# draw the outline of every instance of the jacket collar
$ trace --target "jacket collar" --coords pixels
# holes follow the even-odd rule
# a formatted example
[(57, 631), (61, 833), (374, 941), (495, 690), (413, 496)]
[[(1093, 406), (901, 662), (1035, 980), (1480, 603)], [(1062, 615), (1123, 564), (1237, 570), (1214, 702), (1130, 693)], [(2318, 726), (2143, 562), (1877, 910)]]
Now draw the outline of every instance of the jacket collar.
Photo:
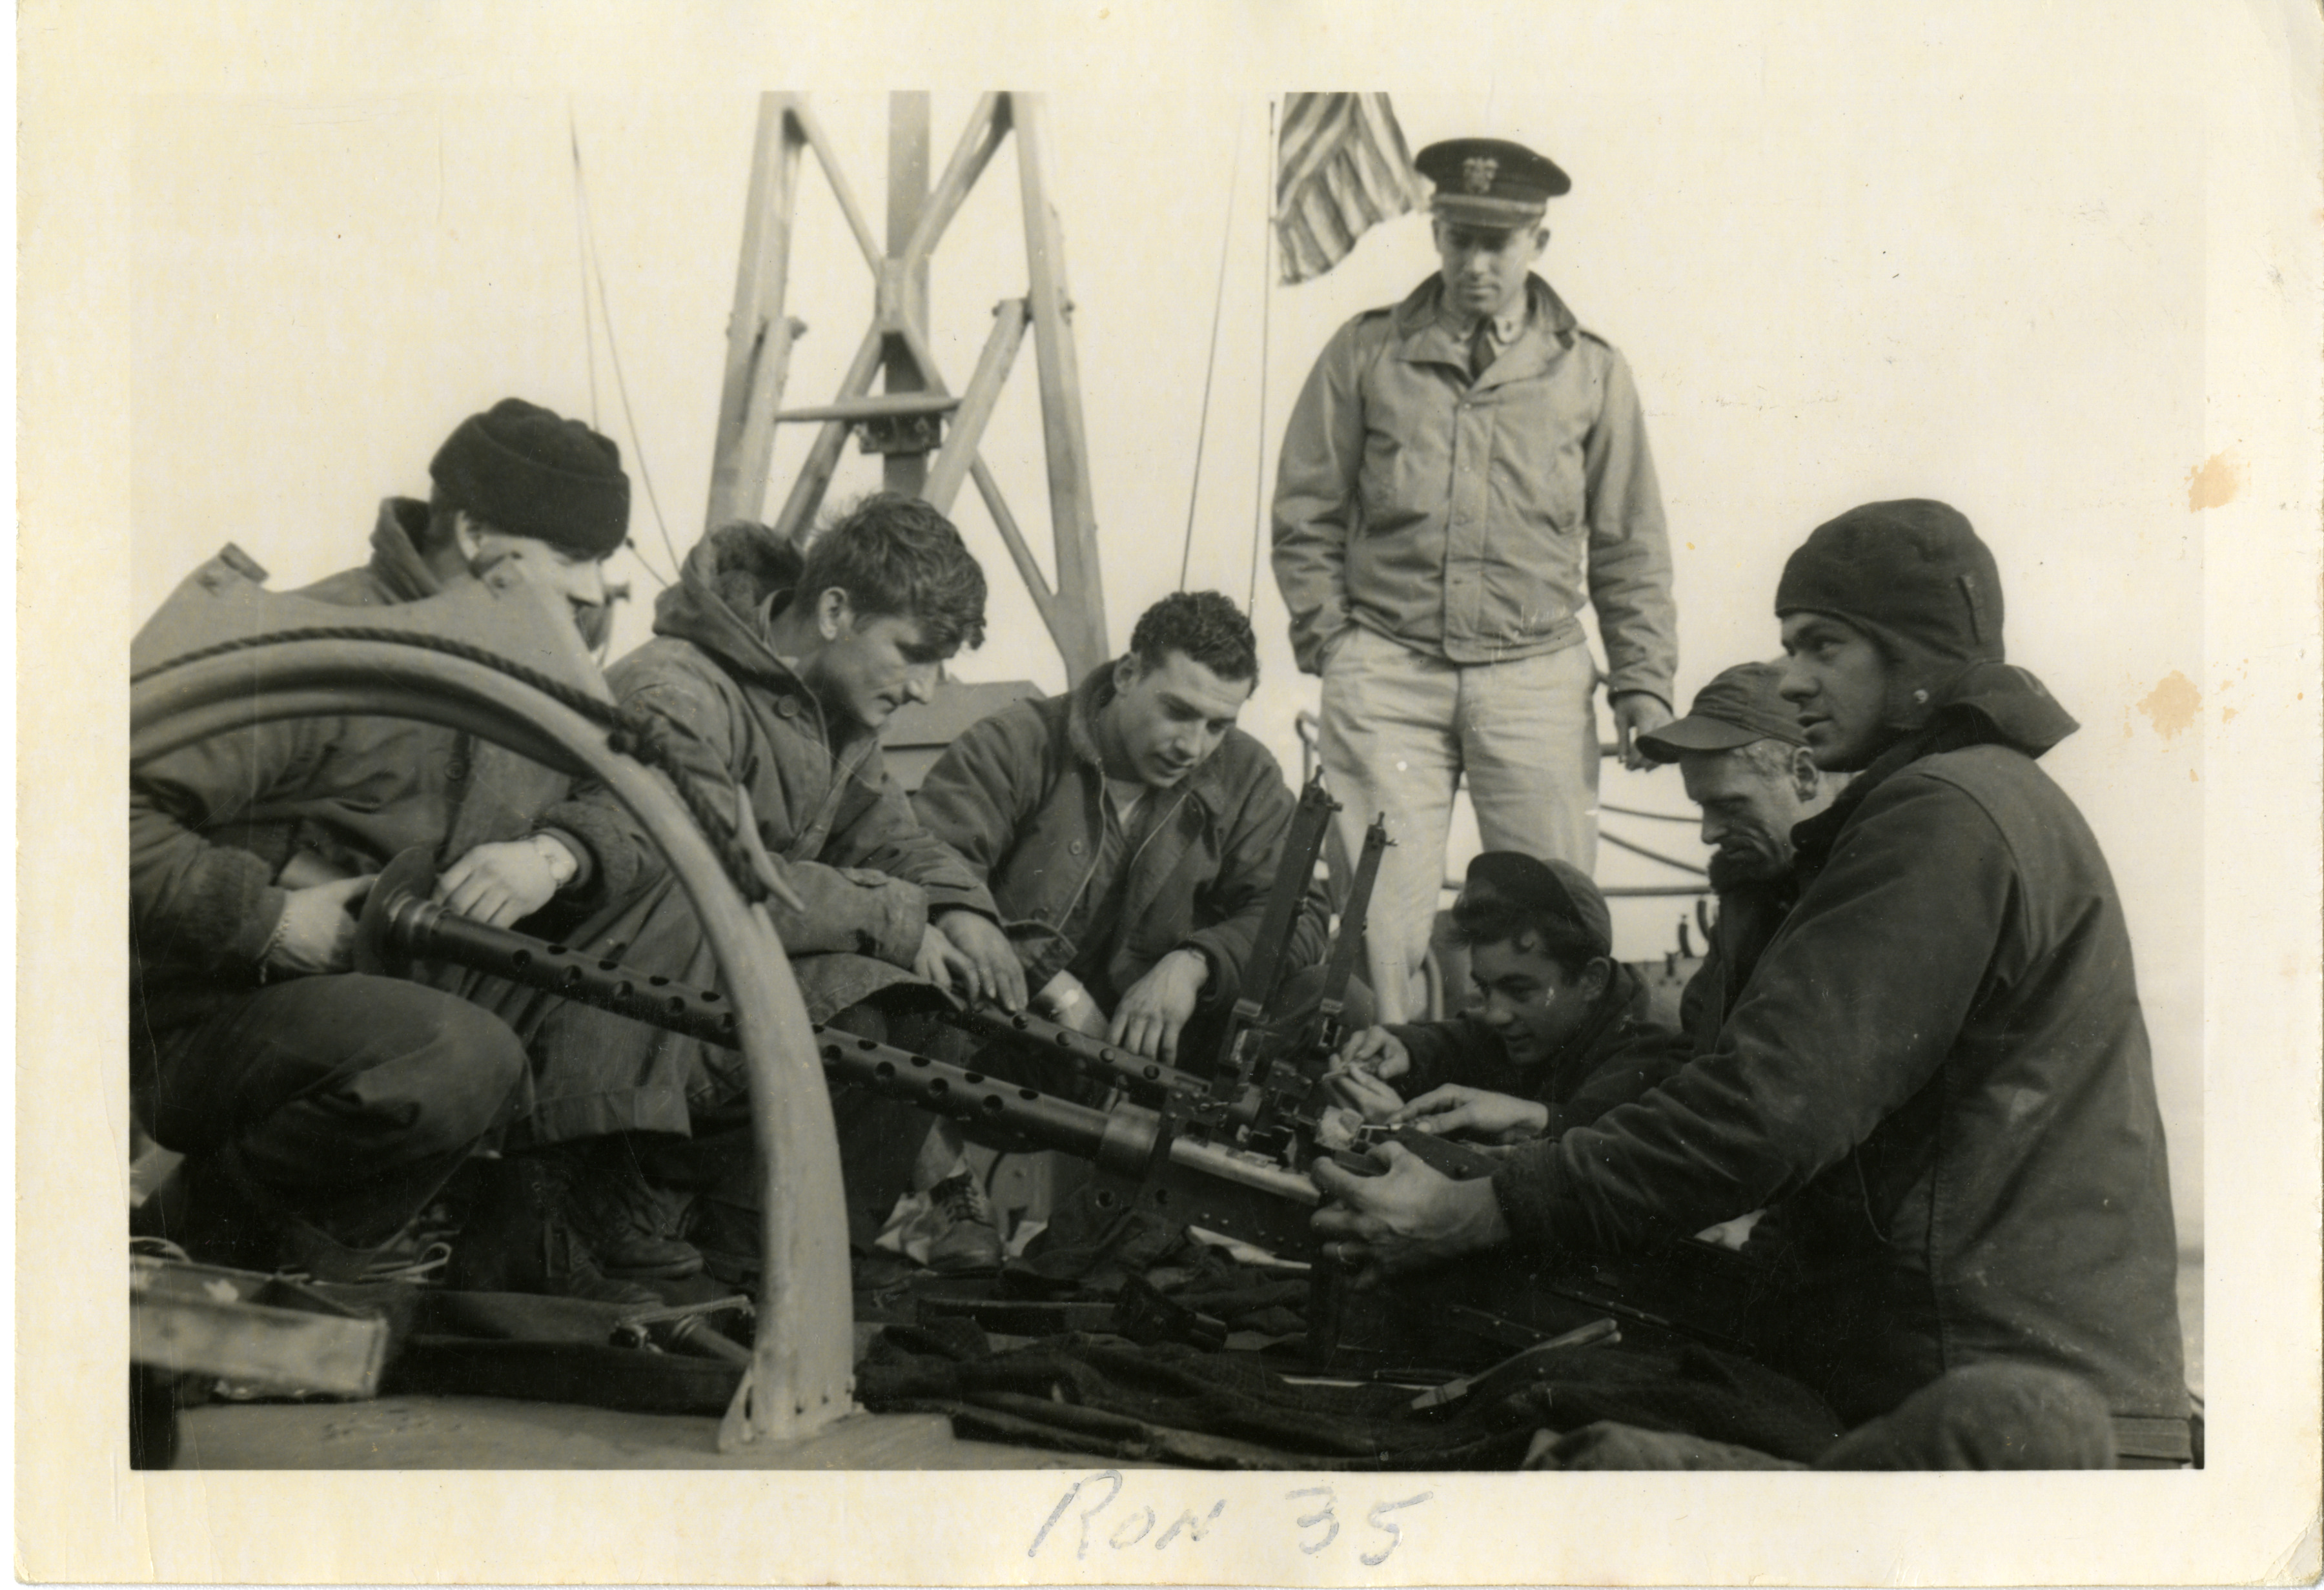
[(394, 602), (414, 602), (439, 594), (445, 587), (418, 551), (417, 538), (425, 532), (429, 514), (428, 504), (411, 498), (392, 497), (383, 500), (371, 537), (372, 553), (368, 571)]
[(866, 754), (878, 735), (842, 715), (828, 713), (808, 683), (773, 650), (770, 617), (789, 605), (804, 563), (796, 550), (755, 523), (735, 522), (710, 532), (687, 555), (679, 581), (656, 597), (654, 633), (689, 642), (711, 656), (730, 674), (779, 695), (798, 698), (834, 755)]
[(1615, 1029), (1627, 1020), (1642, 990), (1638, 974), (1619, 961), (1609, 961), (1611, 971), (1607, 986), (1582, 1023), (1550, 1060), (1550, 1075), (1561, 1077), (1568, 1068), (1579, 1066), (1587, 1070), (1595, 1052)]
[(2035, 758), (2080, 727), (2030, 671), (2002, 662), (1979, 662), (1954, 679), (1933, 707), (1930, 721), (1889, 747), (1854, 777), (1826, 810), (1794, 827), (1794, 873), (1803, 888), (1821, 870), (1853, 814), (1876, 789), (1904, 768), (1924, 758), (1982, 744), (1999, 744)]
[[(1099, 715), (1113, 697), (1117, 660), (1102, 664), (1086, 675), (1071, 694), (1066, 723), (1067, 741), (1075, 757), (1102, 780), (1105, 775), (1103, 756), (1097, 733)], [(1189, 795), (1200, 800), (1216, 821), (1227, 809), (1224, 776), (1219, 764), (1227, 742), (1222, 741), (1219, 749), (1194, 768), (1175, 790), (1159, 792), (1167, 795)]]
[[(1572, 347), (1580, 326), (1576, 318), (1545, 280), (1529, 273), (1526, 281), (1527, 322), (1524, 333), (1495, 358), (1477, 384), (1487, 388), (1540, 374)], [(1418, 285), (1392, 312), (1397, 356), (1405, 363), (1451, 364), (1465, 373), (1469, 366), (1469, 347), (1447, 323), (1443, 311), (1443, 277), (1434, 274)]]

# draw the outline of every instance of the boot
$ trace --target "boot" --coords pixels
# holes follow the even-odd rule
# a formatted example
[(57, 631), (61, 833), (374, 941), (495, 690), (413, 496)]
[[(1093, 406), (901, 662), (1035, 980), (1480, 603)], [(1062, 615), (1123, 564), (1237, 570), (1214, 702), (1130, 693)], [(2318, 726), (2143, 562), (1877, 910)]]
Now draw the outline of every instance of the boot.
[(963, 1169), (934, 1185), (927, 1195), (940, 1229), (929, 1245), (927, 1265), (938, 1273), (961, 1274), (998, 1271), (1003, 1256), (1003, 1243), (982, 1185), (973, 1170)]
[(692, 1190), (657, 1184), (646, 1179), (632, 1143), (625, 1137), (613, 1136), (576, 1145), (568, 1186), (567, 1216), (607, 1275), (622, 1279), (677, 1280), (702, 1272), (704, 1255), (679, 1234), (693, 1199)]
[(474, 1212), (444, 1277), (444, 1285), (457, 1290), (514, 1292), (649, 1307), (659, 1306), (660, 1295), (632, 1280), (608, 1277), (569, 1217), (571, 1167), (567, 1156), (541, 1151), (485, 1162)]

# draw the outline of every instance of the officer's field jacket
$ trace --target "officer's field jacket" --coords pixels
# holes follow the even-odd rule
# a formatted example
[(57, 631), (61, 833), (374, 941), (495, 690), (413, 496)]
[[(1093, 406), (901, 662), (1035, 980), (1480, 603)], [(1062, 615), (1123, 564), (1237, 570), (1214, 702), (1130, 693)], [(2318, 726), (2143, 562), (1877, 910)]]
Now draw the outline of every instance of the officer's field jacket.
[(1284, 441), (1273, 511), (1274, 568), (1292, 620), (1294, 649), (1301, 670), (1320, 674), (1327, 650), (1355, 624), (1460, 665), (1518, 660), (1582, 643), (1584, 594), (1596, 609), (1613, 692), (1644, 690), (1669, 702), (1676, 658), (1672, 566), (1661, 500), (1633, 378), (1619, 352), (1580, 326), (1545, 282), (1528, 278), (1529, 325), (1472, 385), (1465, 346), (1439, 318), (1440, 280), (1433, 276), (1397, 307), (1367, 312), (1344, 326), (1325, 347), (1295, 407)]

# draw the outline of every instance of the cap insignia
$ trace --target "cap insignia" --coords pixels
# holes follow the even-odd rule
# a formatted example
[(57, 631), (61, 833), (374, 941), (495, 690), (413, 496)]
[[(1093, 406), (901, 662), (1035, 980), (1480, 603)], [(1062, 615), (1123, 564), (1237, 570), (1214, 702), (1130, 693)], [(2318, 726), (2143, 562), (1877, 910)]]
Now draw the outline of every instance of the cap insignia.
[(1467, 158), (1463, 162), (1463, 184), (1466, 191), (1472, 195), (1486, 195), (1491, 191), (1498, 172), (1499, 162), (1493, 158)]

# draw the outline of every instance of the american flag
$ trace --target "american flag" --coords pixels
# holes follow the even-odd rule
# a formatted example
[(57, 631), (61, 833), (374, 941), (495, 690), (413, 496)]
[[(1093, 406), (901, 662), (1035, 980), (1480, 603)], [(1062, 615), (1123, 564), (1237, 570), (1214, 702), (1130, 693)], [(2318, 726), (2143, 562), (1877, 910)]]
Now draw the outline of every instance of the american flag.
[(1385, 93), (1296, 93), (1287, 95), (1278, 146), (1275, 214), (1284, 283), (1295, 284), (1325, 273), (1353, 248), (1358, 238), (1370, 226), (1416, 208), (1421, 197), (1409, 153)]

